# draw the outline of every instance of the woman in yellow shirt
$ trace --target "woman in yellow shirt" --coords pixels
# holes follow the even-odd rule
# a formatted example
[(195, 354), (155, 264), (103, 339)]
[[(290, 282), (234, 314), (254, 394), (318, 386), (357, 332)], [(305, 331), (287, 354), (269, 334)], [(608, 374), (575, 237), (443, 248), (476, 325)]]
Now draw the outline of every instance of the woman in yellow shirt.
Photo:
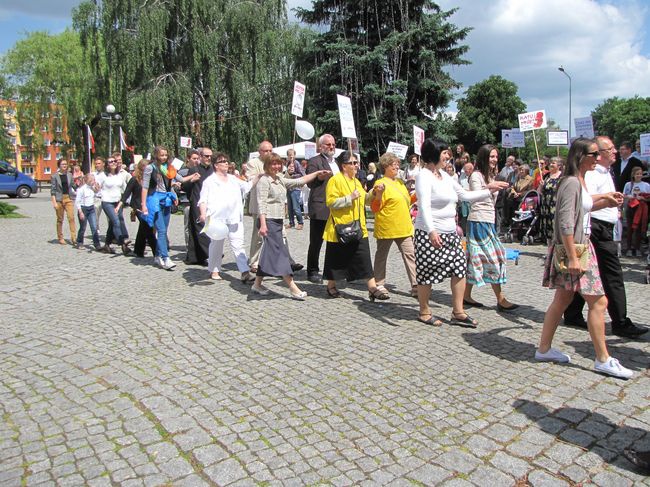
[(417, 298), (417, 288), (413, 237), (414, 229), (410, 213), (410, 206), (415, 198), (410, 195), (403, 181), (397, 177), (400, 167), (400, 160), (393, 153), (386, 153), (380, 157), (379, 164), (384, 177), (376, 183), (371, 208), (375, 215), (374, 235), (377, 241), (377, 245), (374, 262), (375, 279), (379, 289), (385, 290), (386, 265), (388, 253), (393, 242), (397, 245), (402, 257), (411, 287), (411, 295)]
[[(344, 278), (348, 281), (366, 279), (370, 301), (390, 299), (388, 293), (377, 287), (373, 273), (369, 247), (365, 216), (365, 203), (370, 201), (375, 190), (367, 194), (356, 177), (359, 166), (359, 162), (354, 154), (346, 151), (340, 154), (336, 160), (340, 172), (329, 179), (326, 188), (326, 205), (331, 211), (322, 237), (327, 243), (325, 257), (323, 277), (327, 280), (327, 292), (330, 297), (337, 298), (341, 296), (336, 287), (336, 280)], [(335, 225), (347, 224), (359, 220), (362, 233), (362, 239), (346, 243), (340, 243), (336, 230)]]

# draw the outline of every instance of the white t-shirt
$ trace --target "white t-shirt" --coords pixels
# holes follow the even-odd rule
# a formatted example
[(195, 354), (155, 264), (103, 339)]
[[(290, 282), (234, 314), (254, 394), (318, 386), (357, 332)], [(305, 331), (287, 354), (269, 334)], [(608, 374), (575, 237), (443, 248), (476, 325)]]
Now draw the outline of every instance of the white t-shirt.
[(116, 203), (120, 201), (122, 194), (126, 188), (126, 184), (123, 176), (118, 173), (113, 175), (106, 174), (101, 184), (102, 198), (102, 202)]
[(636, 196), (642, 193), (650, 193), (650, 184), (646, 182), (642, 181), (638, 182), (634, 182), (630, 181), (625, 184), (623, 191), (624, 195), (631, 196)]
[(243, 221), (243, 196), (251, 190), (251, 182), (242, 180), (234, 176), (229, 174), (225, 182), (218, 179), (217, 174), (211, 174), (203, 183), (198, 204), (206, 203), (206, 215), (212, 218), (224, 221), (227, 224), (235, 224)]

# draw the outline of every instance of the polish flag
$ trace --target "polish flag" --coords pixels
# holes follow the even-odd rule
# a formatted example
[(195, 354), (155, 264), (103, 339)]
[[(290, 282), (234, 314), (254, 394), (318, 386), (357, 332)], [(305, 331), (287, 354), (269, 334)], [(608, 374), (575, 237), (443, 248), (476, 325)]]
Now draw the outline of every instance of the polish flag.
[(95, 152), (95, 142), (89, 125), (86, 125), (87, 137), (91, 152), (94, 154)]

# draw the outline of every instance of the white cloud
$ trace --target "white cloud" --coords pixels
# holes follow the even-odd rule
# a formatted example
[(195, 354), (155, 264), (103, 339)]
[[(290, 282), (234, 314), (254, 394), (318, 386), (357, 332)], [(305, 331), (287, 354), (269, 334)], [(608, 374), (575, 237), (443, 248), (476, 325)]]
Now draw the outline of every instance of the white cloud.
[(499, 0), (495, 2), (478, 2), (467, 0), (441, 0), (440, 4), (443, 9), (460, 8), (450, 19), (457, 26), (470, 26), (474, 28), (465, 42), (471, 47), (467, 57), (473, 64), (450, 69), (453, 76), (467, 87), (494, 74), (500, 75), (516, 83), (521, 97), (530, 109), (546, 109), (549, 117), (556, 120), (565, 128), (568, 123), (568, 79), (557, 69), (561, 64), (572, 77), (573, 117), (586, 115), (607, 97), (650, 96), (650, 53), (642, 51), (649, 8), (644, 4), (635, 2), (601, 3), (591, 0)]
[(7, 19), (14, 15), (23, 15), (32, 16), (40, 18), (55, 18), (59, 19), (70, 18), (72, 9), (81, 3), (81, 0), (26, 0), (28, 1), (8, 2), (2, 1), (0, 7), (0, 17)]

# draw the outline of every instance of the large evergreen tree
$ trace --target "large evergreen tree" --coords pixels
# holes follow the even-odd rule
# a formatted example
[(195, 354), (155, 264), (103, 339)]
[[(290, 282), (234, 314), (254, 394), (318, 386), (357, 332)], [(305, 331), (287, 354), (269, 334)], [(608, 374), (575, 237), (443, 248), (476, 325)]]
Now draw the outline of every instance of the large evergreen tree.
[(196, 145), (208, 145), (229, 152), (231, 156), (242, 157), (255, 147), (265, 137), (275, 143), (289, 140), (292, 129), (292, 119), (289, 112), (294, 74), (292, 56), (301, 31), (286, 29), (286, 0), (260, 0), (248, 2), (221, 0), (148, 1), (144, 0), (88, 0), (75, 11), (75, 26), (79, 31), (101, 85), (106, 87), (106, 96), (125, 116), (126, 130), (136, 143), (138, 151), (146, 152), (155, 144), (163, 144), (177, 150), (180, 135), (191, 135)]
[(454, 11), (442, 11), (434, 2), (427, 0), (406, 0), (398, 2), (383, 2), (375, 0), (315, 0), (311, 10), (298, 9), (298, 17), (307, 24), (326, 28), (306, 50), (300, 64), (306, 72), (308, 118), (317, 124), (319, 130), (340, 134), (336, 101), (336, 93), (351, 96), (358, 135), (363, 149), (383, 152), (389, 140), (412, 144), (412, 124), (420, 124), (431, 136), (438, 125), (445, 126), (444, 120), (437, 116), (437, 111), (447, 106), (451, 98), (451, 91), (460, 86), (444, 69), (450, 66), (468, 63), (461, 58), (468, 48), (461, 44), (469, 31), (468, 27), (459, 29), (447, 21)]
[(650, 132), (650, 97), (643, 98), (635, 95), (635, 97), (626, 99), (615, 97), (607, 99), (595, 108), (592, 114), (595, 130), (597, 134), (606, 135), (610, 137), (618, 144), (625, 141), (633, 143), (638, 139), (640, 134)]

